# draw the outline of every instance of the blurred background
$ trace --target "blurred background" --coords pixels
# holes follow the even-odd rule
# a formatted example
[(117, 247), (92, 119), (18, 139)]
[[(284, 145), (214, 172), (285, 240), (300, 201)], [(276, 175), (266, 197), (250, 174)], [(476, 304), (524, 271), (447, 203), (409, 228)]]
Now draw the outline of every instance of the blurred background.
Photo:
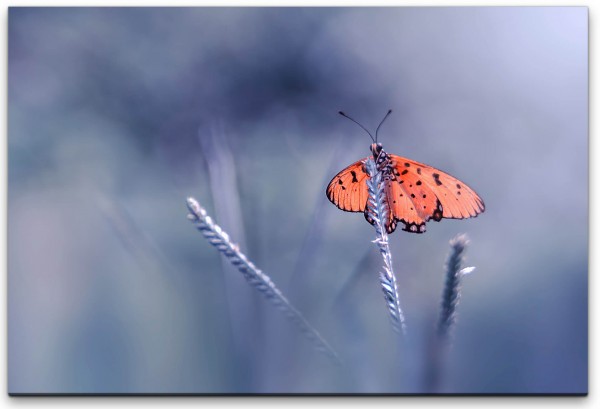
[[(9, 393), (587, 393), (588, 149), (588, 77), (587, 8), (460, 8), (87, 8), (13, 8), (9, 11), (8, 371)], [(325, 197), (325, 186), (340, 169), (369, 154), (370, 139), (360, 128), (336, 114), (342, 109), (373, 130), (389, 107), (395, 111), (379, 132), (386, 151), (439, 167), (473, 187), (486, 202), (486, 213), (474, 219), (429, 223), (426, 235), (395, 232), (391, 237), (394, 267), (409, 334), (400, 342), (391, 329), (378, 277), (382, 261), (373, 243), (374, 231), (361, 214), (338, 211)], [(344, 366), (333, 365), (234, 270), (186, 219), (187, 196), (194, 196), (339, 353)], [(449, 239), (460, 233), (468, 233), (467, 264), (478, 268), (464, 279), (452, 347), (443, 366), (439, 388), (433, 390), (427, 385), (428, 347), (438, 315)]]

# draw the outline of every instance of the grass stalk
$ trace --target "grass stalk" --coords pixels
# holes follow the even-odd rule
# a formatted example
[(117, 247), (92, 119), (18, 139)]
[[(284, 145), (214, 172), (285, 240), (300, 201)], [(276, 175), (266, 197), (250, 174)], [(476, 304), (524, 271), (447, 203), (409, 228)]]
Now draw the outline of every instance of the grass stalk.
[(461, 285), (462, 277), (476, 269), (472, 267), (463, 268), (464, 260), (464, 253), (469, 242), (467, 236), (463, 234), (459, 234), (450, 241), (450, 253), (446, 262), (445, 280), (440, 308), (440, 313), (436, 328), (435, 333), (429, 343), (428, 356), (428, 363), (425, 375), (425, 393), (432, 393), (439, 392), (444, 368), (445, 360), (450, 346), (451, 334), (456, 321), (456, 309), (461, 296)]
[(380, 281), (387, 306), (389, 311), (392, 328), (398, 333), (406, 334), (406, 327), (403, 313), (401, 309), (399, 296), (395, 277), (392, 266), (392, 256), (389, 246), (388, 235), (384, 223), (387, 219), (389, 210), (384, 199), (385, 194), (382, 182), (381, 173), (377, 171), (377, 168), (373, 159), (369, 158), (366, 164), (367, 170), (370, 177), (367, 181), (369, 197), (367, 202), (367, 206), (373, 219), (377, 237), (374, 241), (377, 245), (383, 258), (383, 271), (380, 272)]
[(264, 297), (281, 311), (288, 319), (294, 323), (307, 338), (313, 342), (316, 348), (336, 362), (340, 362), (336, 353), (333, 349), (323, 338), (307, 321), (302, 315), (287, 299), (275, 285), (268, 276), (260, 270), (240, 251), (239, 247), (230, 240), (229, 235), (218, 226), (194, 198), (189, 197), (186, 202), (190, 213), (188, 217), (196, 227), (212, 245), (218, 249), (228, 260), (233, 265), (240, 271), (249, 284), (259, 291)]
[(451, 330), (455, 323), (456, 319), (456, 308), (460, 299), (460, 286), (463, 275), (467, 274), (474, 270), (474, 267), (461, 268), (464, 262), (464, 253), (469, 242), (467, 236), (463, 234), (459, 234), (450, 241), (451, 250), (448, 258), (446, 264), (445, 285), (442, 294), (441, 308), (440, 315), (437, 327), (437, 335), (441, 341), (446, 342), (449, 340)]

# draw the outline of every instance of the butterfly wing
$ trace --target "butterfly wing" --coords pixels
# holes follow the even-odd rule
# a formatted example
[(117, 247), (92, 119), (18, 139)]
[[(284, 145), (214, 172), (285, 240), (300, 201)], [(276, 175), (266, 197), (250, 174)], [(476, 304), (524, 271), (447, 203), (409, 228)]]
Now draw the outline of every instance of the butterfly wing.
[[(388, 233), (392, 233), (396, 227), (396, 221), (401, 221), (404, 225), (403, 230), (416, 233), (425, 233), (425, 223), (431, 218), (428, 211), (431, 207), (435, 210), (437, 205), (435, 195), (426, 186), (420, 185), (415, 185), (416, 181), (411, 181), (404, 176), (402, 180), (389, 180), (385, 182), (385, 187), (389, 211), (389, 219), (386, 225)], [(407, 189), (403, 188), (406, 183)], [(413, 185), (412, 189), (407, 187)]]
[(425, 223), (431, 219), (439, 221), (443, 218), (454, 218), (458, 219), (475, 217), (486, 209), (484, 203), (474, 190), (459, 180), (448, 174), (428, 165), (395, 155), (390, 155), (396, 180), (389, 181), (388, 194), (388, 201), (394, 217), (405, 224), (404, 230), (422, 234), (425, 230)]
[(368, 197), (368, 191), (366, 182), (369, 176), (366, 171), (364, 164), (368, 158), (364, 158), (352, 164), (341, 171), (333, 178), (326, 189), (326, 193), (329, 200), (341, 210), (352, 212), (364, 212)]

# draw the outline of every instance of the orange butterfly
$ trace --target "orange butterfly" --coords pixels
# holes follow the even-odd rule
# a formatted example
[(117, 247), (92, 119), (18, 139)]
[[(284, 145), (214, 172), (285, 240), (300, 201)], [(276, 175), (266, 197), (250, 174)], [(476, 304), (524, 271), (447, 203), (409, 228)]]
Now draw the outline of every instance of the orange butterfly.
[[(386, 204), (389, 211), (385, 226), (388, 233), (395, 231), (398, 220), (404, 224), (403, 230), (414, 233), (424, 233), (426, 222), (432, 219), (438, 222), (443, 218), (463, 219), (476, 216), (485, 210), (484, 202), (472, 189), (459, 180), (431, 166), (399, 156), (386, 153), (383, 149), (382, 144), (377, 142), (377, 132), (391, 111), (390, 109), (377, 128), (375, 138), (359, 123), (340, 111), (341, 115), (353, 121), (369, 134), (374, 143), (370, 147), (377, 169), (381, 174)], [(352, 212), (364, 212), (365, 219), (370, 223), (375, 224), (366, 205), (369, 195), (366, 181), (370, 178), (366, 169), (367, 157), (352, 164), (341, 171), (330, 182), (326, 190), (327, 198), (341, 210)]]

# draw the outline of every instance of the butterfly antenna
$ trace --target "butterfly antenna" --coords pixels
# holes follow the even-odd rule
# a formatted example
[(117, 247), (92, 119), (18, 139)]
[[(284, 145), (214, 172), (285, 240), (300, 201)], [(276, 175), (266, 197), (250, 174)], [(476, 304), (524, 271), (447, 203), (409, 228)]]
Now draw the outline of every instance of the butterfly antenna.
[(376, 130), (375, 142), (377, 142), (378, 138), (378, 132), (380, 128), (385, 121), (392, 112), (391, 108), (386, 114), (378, 126)]
[(371, 133), (362, 125), (358, 122), (341, 111), (339, 111), (339, 114), (348, 119), (352, 121), (358, 125), (370, 136), (374, 143), (375, 142), (376, 142)]

